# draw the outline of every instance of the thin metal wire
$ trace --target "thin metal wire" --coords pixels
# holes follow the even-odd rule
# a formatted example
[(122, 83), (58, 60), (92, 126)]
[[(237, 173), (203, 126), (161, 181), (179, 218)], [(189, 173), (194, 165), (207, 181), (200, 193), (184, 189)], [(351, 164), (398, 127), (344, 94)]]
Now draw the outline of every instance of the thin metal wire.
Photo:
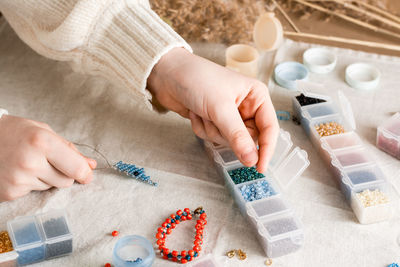
[(82, 146), (87, 147), (93, 150), (94, 151), (103, 158), (106, 162), (108, 166), (109, 167), (97, 168), (94, 170), (100, 170), (112, 168), (112, 165), (105, 156), (104, 154), (103, 154), (98, 150), (96, 148), (86, 144), (84, 144), (73, 142), (74, 145), (78, 146)]

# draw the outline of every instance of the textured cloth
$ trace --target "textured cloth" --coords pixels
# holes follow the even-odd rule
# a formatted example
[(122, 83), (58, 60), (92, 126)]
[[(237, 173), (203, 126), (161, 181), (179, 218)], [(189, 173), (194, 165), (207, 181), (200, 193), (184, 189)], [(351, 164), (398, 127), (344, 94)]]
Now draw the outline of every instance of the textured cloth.
[[(125, 93), (106, 83), (103, 79), (91, 78), (73, 72), (66, 63), (53, 61), (37, 55), (19, 40), (7, 25), (0, 33), (0, 106), (7, 107), (12, 114), (46, 122), (57, 132), (69, 140), (94, 146), (105, 154), (110, 161), (124, 160), (146, 168), (153, 180), (159, 182), (159, 187), (155, 188), (121, 176), (112, 171), (95, 171), (93, 183), (86, 185), (75, 184), (71, 188), (34, 193), (12, 202), (0, 204), (0, 229), (4, 229), (6, 221), (18, 216), (32, 214), (58, 207), (66, 207), (75, 238), (73, 255), (38, 264), (33, 266), (101, 266), (111, 261), (112, 249), (117, 239), (109, 234), (114, 230), (120, 231), (120, 237), (129, 234), (140, 234), (155, 243), (155, 231), (168, 215), (180, 208), (204, 206), (209, 218), (202, 252), (212, 252), (228, 266), (262, 266), (266, 258), (252, 230), (238, 210), (206, 155), (194, 136), (189, 122), (172, 113), (160, 115), (138, 106)], [(281, 122), (281, 127), (290, 132), (294, 143), (308, 152), (311, 165), (301, 177), (290, 187), (285, 196), (304, 224), (305, 234), (305, 244), (301, 251), (273, 260), (273, 267), (353, 267), (383, 267), (391, 263), (400, 261), (399, 247), (396, 240), (400, 232), (400, 219), (397, 211), (395, 217), (389, 221), (371, 225), (360, 225), (341, 193), (335, 186), (332, 178), (301, 127), (288, 122)], [(357, 121), (357, 132), (377, 159), (388, 179), (399, 189), (400, 161), (375, 148), (376, 127), (395, 110), (399, 110), (398, 70), (400, 66), (400, 59), (381, 56), (340, 49), (333, 49), (339, 56), (338, 66), (334, 72), (328, 75), (311, 75), (311, 80), (324, 81), (332, 92), (338, 88), (342, 89), (351, 101)], [(343, 69), (349, 62), (370, 61), (382, 71), (383, 77), (379, 90), (363, 93), (350, 88), (343, 82)], [(174, 249), (186, 249), (192, 245), (192, 222), (180, 223), (168, 240), (168, 247)], [(309, 45), (287, 41), (277, 54), (276, 61), (301, 60), (301, 54)], [(272, 96), (277, 109), (292, 110), (288, 91), (274, 86)], [(196, 52), (219, 61), (224, 55), (223, 47), (219, 46), (208, 49), (206, 45), (193, 46)], [(233, 248), (246, 250), (249, 259), (242, 262), (237, 259), (227, 260), (223, 255)], [(179, 266), (156, 257), (154, 267)], [(90, 150), (78, 147), (85, 153), (98, 159), (100, 167), (104, 165), (104, 161)], [(267, 73), (271, 69), (264, 68), (261, 73)]]
[(102, 76), (122, 87), (128, 88), (147, 105), (152, 96), (145, 90), (147, 79), (154, 66), (162, 56), (174, 47), (184, 47), (191, 51), (190, 46), (151, 10), (148, 1), (142, 0), (20, 0), (8, 1), (2, 0), (0, 4), (0, 10), (23, 41), (40, 54), (53, 59), (71, 62), (74, 69), (84, 73)]

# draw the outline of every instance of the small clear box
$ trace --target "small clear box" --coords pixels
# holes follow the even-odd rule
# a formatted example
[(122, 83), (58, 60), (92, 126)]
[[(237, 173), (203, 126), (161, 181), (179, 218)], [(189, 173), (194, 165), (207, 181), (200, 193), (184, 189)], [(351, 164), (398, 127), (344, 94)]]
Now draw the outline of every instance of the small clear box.
[[(238, 183), (236, 185), (229, 173), (233, 170), (245, 167), (238, 161), (227, 164), (221, 160), (222, 156), (214, 151), (214, 161), (218, 171), (224, 178), (225, 184), (242, 214), (247, 218), (258, 234), (258, 238), (266, 254), (270, 257), (278, 257), (295, 251), (302, 245), (303, 237), (302, 227), (298, 220), (294, 219), (299, 229), (283, 236), (284, 241), (277, 242), (280, 238), (263, 233), (262, 221), (266, 221), (280, 216), (283, 214), (289, 214), (293, 217), (293, 211), (286, 203), (281, 192), (289, 187), (292, 182), (298, 178), (310, 164), (308, 157), (306, 152), (297, 147), (290, 152), (292, 145), (289, 133), (282, 130), (280, 131), (275, 152), (270, 162), (267, 172), (262, 174), (266, 177)], [(251, 189), (263, 191), (265, 192), (257, 192), (253, 200), (247, 197), (249, 192), (242, 194), (246, 188), (252, 193)], [(267, 192), (265, 183), (272, 191)], [(262, 185), (253, 188), (257, 183)]]
[(268, 240), (270, 240), (270, 242), (265, 243), (268, 257), (273, 258), (283, 256), (295, 252), (301, 248), (303, 244), (304, 240), (304, 234), (302, 230), (303, 227), (299, 220), (291, 213), (286, 213), (279, 216), (269, 217), (261, 222), (259, 228), (259, 232)]
[(390, 119), (383, 123), (383, 125), (379, 126), (377, 130), (377, 138), (376, 143), (377, 147), (391, 155), (399, 159), (400, 159), (400, 113), (397, 113), (390, 118)]
[(13, 251), (0, 253), (0, 267), (15, 267), (17, 266), (17, 262), (18, 254), (14, 249)]
[[(372, 186), (368, 188), (361, 189), (355, 190), (357, 191), (352, 191), (351, 198), (351, 206), (358, 220), (362, 224), (368, 224), (375, 223), (387, 220), (391, 218), (393, 213), (393, 208), (392, 195), (389, 190), (389, 187), (387, 183), (381, 184)], [(359, 193), (367, 189), (371, 191), (372, 190), (378, 190), (384, 194), (387, 198), (389, 202), (370, 206), (364, 206), (362, 202), (357, 195)]]
[(303, 113), (304, 111), (306, 117), (310, 120), (320, 117), (323, 117), (333, 115), (339, 115), (339, 113), (334, 105), (330, 102), (324, 102), (322, 103), (321, 103), (310, 105), (303, 107)]
[[(376, 189), (385, 191), (388, 186), (386, 179), (368, 150), (366, 149), (358, 135), (354, 132), (356, 125), (354, 115), (349, 101), (340, 90), (338, 93), (338, 102), (340, 106), (340, 113), (327, 115), (320, 117), (315, 117), (314, 114), (309, 112), (310, 107), (306, 106), (301, 106), (295, 97), (292, 98), (293, 110), (296, 116), (298, 116), (305, 131), (325, 162), (332, 172), (334, 178), (357, 217), (360, 223), (369, 223), (381, 221), (389, 218), (392, 211), (392, 202), (389, 195), (389, 202), (381, 205), (366, 207), (362, 206), (360, 200), (356, 198), (358, 193), (368, 189)], [(399, 146), (400, 124), (400, 115), (396, 114), (392, 120), (386, 123), (378, 129), (377, 145), (390, 147), (391, 153), (397, 155)], [(321, 137), (316, 130), (314, 126), (327, 122), (335, 122), (343, 126), (344, 133), (330, 135)], [(327, 103), (331, 103), (331, 98), (327, 96), (318, 95), (306, 92), (304, 88), (322, 87), (321, 85), (309, 83), (302, 83), (299, 87), (303, 92), (304, 95), (327, 100)], [(389, 139), (389, 127), (392, 132)], [(397, 132), (397, 139), (392, 134)], [(323, 104), (313, 104), (317, 107)], [(319, 112), (322, 114), (330, 112)]]
[(44, 238), (45, 245), (46, 249), (46, 259), (50, 259), (53, 258), (67, 255), (72, 253), (73, 249), (73, 237), (69, 227), (65, 211), (61, 210), (56, 210), (58, 211), (54, 211), (38, 215), (37, 216)]
[(18, 265), (22, 266), (39, 262), (45, 260), (45, 247), (42, 236), (40, 228), (35, 217), (33, 216), (28, 216), (24, 217), (20, 217), (8, 222), (7, 225), (8, 231), (13, 244), (15, 251), (19, 254), (18, 261)]

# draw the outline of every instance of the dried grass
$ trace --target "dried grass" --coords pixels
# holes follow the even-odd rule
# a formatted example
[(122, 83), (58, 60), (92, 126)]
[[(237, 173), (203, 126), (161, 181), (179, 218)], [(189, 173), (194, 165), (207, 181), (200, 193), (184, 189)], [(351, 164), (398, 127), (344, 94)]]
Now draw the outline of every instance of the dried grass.
[[(184, 38), (188, 41), (193, 42), (208, 42), (229, 44), (240, 43), (248, 43), (252, 41), (252, 33), (254, 24), (258, 16), (268, 10), (273, 10), (274, 6), (271, 0), (150, 0), (153, 9), (167, 22)], [(323, 21), (329, 22), (332, 16), (320, 12), (290, 0), (276, 0), (285, 10), (303, 19), (308, 19), (313, 13), (318, 13)], [(314, 3), (338, 13), (344, 14), (381, 27), (386, 26), (378, 21), (376, 21), (365, 15), (347, 8), (343, 5), (332, 2), (313, 0)], [(385, 10), (388, 5), (388, 0), (365, 0), (364, 2), (368, 3)], [(364, 9), (362, 5), (358, 5), (359, 8)]]

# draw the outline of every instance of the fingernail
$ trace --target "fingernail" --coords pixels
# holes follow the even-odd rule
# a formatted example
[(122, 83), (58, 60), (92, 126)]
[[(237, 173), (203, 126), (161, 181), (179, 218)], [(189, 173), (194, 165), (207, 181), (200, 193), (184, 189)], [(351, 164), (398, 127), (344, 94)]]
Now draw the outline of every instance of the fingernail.
[(258, 157), (257, 151), (255, 149), (251, 149), (241, 155), (242, 161), (246, 162), (250, 162), (257, 161)]
[(88, 162), (90, 167), (92, 170), (96, 168), (97, 166), (97, 161), (93, 159), (89, 158), (88, 157)]

